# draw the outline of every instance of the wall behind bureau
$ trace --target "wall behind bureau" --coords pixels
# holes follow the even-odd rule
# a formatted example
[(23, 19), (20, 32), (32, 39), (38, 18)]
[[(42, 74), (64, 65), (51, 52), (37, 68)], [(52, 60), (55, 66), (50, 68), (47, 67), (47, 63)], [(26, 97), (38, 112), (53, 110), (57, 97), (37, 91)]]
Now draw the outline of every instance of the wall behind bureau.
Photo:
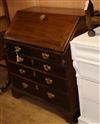
[[(33, 6), (41, 6), (52, 7), (56, 7), (71, 8), (77, 8), (81, 9), (79, 8), (83, 9), (84, 8), (85, 0), (7, 0), (9, 11), (11, 20), (17, 10), (30, 7)], [(100, 0), (93, 0), (94, 2), (95, 9), (99, 9), (100, 11)]]
[(3, 10), (2, 1), (0, 0), (0, 16), (3, 16), (4, 14)]

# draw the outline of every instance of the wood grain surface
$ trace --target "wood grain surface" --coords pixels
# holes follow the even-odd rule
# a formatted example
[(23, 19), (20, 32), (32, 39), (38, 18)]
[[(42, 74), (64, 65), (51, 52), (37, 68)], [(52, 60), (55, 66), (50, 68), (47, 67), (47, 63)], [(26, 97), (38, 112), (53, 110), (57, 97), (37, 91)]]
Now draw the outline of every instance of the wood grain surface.
[(37, 105), (32, 102), (34, 101), (26, 100), (27, 98), (22, 99), (24, 98), (17, 99), (13, 97), (12, 98), (11, 91), (9, 90), (1, 95), (0, 96), (0, 124), (68, 124), (65, 120), (56, 114), (49, 111), (46, 110), (48, 109), (43, 109), (42, 107), (38, 106)]

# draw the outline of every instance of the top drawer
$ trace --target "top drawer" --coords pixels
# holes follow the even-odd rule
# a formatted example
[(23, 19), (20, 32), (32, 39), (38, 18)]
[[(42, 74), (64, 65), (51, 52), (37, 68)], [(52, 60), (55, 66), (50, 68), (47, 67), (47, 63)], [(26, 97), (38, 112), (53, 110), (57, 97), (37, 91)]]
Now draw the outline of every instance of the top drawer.
[(11, 43), (14, 41), (10, 41), (10, 42), (6, 40), (6, 50), (11, 53), (11, 52), (16, 54), (17, 56), (17, 54), (20, 55), (25, 55), (31, 57), (40, 59), (51, 62), (64, 65), (67, 64), (67, 61), (63, 55), (55, 53), (56, 52), (49, 51), (46, 49), (35, 48), (29, 45), (22, 44), (18, 43)]

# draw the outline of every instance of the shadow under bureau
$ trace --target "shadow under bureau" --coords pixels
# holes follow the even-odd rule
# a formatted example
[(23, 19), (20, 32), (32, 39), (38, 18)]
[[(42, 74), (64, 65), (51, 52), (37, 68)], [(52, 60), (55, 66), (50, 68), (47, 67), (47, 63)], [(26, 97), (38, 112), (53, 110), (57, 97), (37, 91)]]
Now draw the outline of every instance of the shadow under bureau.
[(56, 11), (61, 13), (57, 13), (49, 8), (42, 8), (34, 7), (34, 8), (22, 10), (17, 12), (10, 26), (5, 35), (6, 56), (9, 73), (9, 77), (11, 81), (12, 85), (12, 92), (13, 96), (18, 97), (25, 95), (31, 96), (32, 99), (36, 99), (42, 102), (47, 106), (47, 105), (58, 111), (64, 115), (65, 119), (72, 124), (77, 121), (77, 117), (80, 115), (79, 109), (78, 94), (76, 81), (75, 74), (72, 64), (70, 49), (69, 42), (74, 37), (85, 31), (85, 24), (84, 17), (79, 17), (75, 15), (72, 15), (68, 12), (66, 15), (67, 9), (64, 10), (62, 9)]

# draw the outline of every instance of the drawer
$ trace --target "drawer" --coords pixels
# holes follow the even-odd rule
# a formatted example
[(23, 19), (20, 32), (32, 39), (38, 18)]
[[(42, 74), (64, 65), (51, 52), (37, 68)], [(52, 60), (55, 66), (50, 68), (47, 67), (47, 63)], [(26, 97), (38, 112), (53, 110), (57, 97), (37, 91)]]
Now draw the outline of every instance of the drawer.
[(38, 87), (35, 83), (28, 81), (25, 80), (16, 76), (11, 75), (11, 78), (13, 86), (19, 89), (31, 94), (38, 95), (38, 91), (37, 93), (38, 89), (37, 90)]
[(65, 65), (64, 67), (60, 65), (57, 65), (45, 62), (39, 61), (37, 61), (35, 60), (33, 67), (37, 68), (37, 69), (50, 74), (62, 77), (66, 77), (67, 73), (67, 68)]
[(30, 58), (21, 54), (17, 54), (17, 56), (15, 52), (11, 53), (13, 52), (7, 52), (6, 55), (7, 53), (7, 57), (9, 61), (13, 61), (20, 64), (26, 65), (31, 67), (31, 65), (32, 67), (34, 63), (33, 59)]
[(68, 103), (67, 99), (67, 95), (60, 93), (54, 90), (52, 90), (49, 88), (44, 87), (40, 86), (38, 86), (38, 92), (39, 90), (38, 95), (39, 97), (49, 102), (49, 103), (56, 104), (60, 106), (66, 107), (67, 109), (68, 106), (67, 101)]
[(8, 63), (10, 70), (10, 72), (12, 72), (20, 76), (30, 79), (35, 79), (36, 74), (35, 71), (32, 70), (19, 65), (11, 63)]
[(67, 64), (67, 61), (63, 55), (55, 53), (54, 50), (52, 53), (50, 50), (38, 49), (39, 48), (35, 49), (37, 48), (32, 48), (32, 51), (35, 51), (33, 52), (32, 53), (32, 57), (35, 57), (43, 60), (46, 61), (53, 63), (55, 63), (65, 65)]
[[(14, 52), (18, 54), (24, 54), (24, 55), (28, 55), (29, 56), (31, 55), (32, 51), (31, 48), (25, 45), (23, 45), (19, 43), (10, 43), (14, 41), (6, 42), (6, 49), (7, 51)], [(15, 41), (14, 42), (15, 42)]]
[(36, 75), (35, 80), (35, 81), (39, 83), (47, 86), (52, 89), (55, 89), (61, 92), (67, 92), (67, 85), (68, 81), (64, 79), (57, 78), (53, 76), (47, 74), (39, 73), (41, 72), (36, 72), (37, 77)]

